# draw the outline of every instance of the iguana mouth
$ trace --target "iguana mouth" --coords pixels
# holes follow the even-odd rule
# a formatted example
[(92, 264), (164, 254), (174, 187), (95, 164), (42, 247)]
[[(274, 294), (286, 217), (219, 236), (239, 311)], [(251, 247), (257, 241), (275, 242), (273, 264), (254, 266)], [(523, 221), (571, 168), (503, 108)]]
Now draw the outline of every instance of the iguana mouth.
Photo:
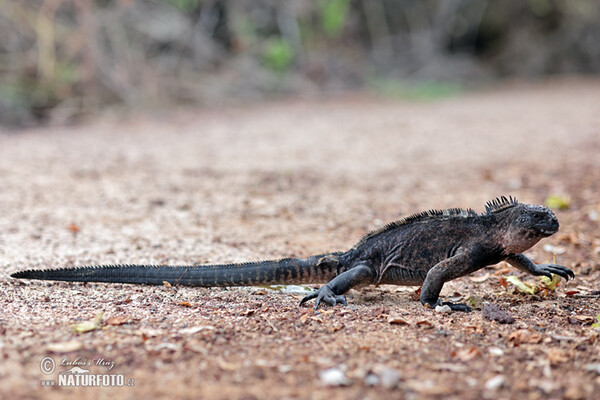
[(542, 233), (542, 234), (550, 236), (557, 232), (557, 230), (553, 229), (546, 229), (542, 228), (538, 230)]

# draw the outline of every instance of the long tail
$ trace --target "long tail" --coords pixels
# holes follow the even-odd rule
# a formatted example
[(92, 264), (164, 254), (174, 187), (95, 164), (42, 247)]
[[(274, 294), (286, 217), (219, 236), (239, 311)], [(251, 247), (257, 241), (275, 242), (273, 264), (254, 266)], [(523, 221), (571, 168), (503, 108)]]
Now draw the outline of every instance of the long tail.
[(309, 257), (305, 259), (293, 258), (232, 264), (185, 266), (170, 266), (160, 265), (156, 266), (138, 265), (111, 265), (39, 270), (27, 270), (14, 273), (10, 276), (14, 278), (63, 281), (123, 283), (155, 285), (160, 285), (166, 282), (177, 285), (208, 287), (223, 286), (241, 286), (310, 283), (317, 283), (326, 282), (334, 278), (338, 273), (340, 252)]

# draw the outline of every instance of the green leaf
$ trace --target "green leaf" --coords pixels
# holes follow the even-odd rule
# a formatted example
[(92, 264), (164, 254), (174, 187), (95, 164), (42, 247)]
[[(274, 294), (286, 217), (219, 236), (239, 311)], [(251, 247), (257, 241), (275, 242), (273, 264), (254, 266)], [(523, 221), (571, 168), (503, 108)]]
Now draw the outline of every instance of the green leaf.
[(570, 205), (571, 201), (570, 197), (566, 196), (555, 195), (551, 195), (546, 198), (545, 203), (546, 206), (552, 209), (561, 210), (568, 209)]
[(533, 295), (534, 294), (540, 289), (537, 285), (530, 283), (525, 283), (515, 276), (507, 276), (509, 277), (505, 277), (505, 280), (510, 283), (517, 287), (518, 290), (524, 293)]
[(103, 311), (100, 311), (94, 318), (93, 320), (87, 321), (80, 323), (70, 325), (71, 329), (76, 333), (83, 333), (95, 330), (100, 329), (101, 325), (101, 320), (103, 315)]
[(549, 279), (549, 278), (545, 276), (541, 276), (540, 279), (542, 283), (543, 286), (547, 289), (553, 291), (556, 289), (557, 284), (561, 281), (561, 277), (558, 275), (552, 273), (552, 279)]
[(321, 24), (324, 31), (329, 37), (334, 37), (340, 34), (346, 22), (350, 0), (323, 0), (321, 4), (320, 10)]
[(483, 305), (483, 300), (481, 297), (472, 295), (474, 296), (467, 297), (466, 303), (472, 308), (477, 310), (481, 310)]
[(294, 52), (288, 41), (283, 38), (274, 38), (267, 43), (264, 53), (264, 58), (265, 64), (273, 70), (278, 71), (285, 71), (289, 69), (294, 57)]

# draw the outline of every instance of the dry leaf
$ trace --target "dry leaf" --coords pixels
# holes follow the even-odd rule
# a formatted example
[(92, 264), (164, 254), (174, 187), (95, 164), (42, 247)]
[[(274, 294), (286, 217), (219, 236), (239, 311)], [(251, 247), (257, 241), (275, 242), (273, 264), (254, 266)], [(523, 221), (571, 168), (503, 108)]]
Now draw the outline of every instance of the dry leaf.
[(456, 353), (455, 357), (464, 362), (467, 362), (477, 358), (481, 356), (482, 354), (481, 350), (477, 347), (472, 347), (470, 348), (461, 350)]
[(399, 316), (395, 315), (393, 316), (388, 317), (388, 322), (389, 324), (402, 325), (410, 325), (410, 323), (404, 319)]
[(499, 280), (499, 284), (503, 287), (506, 288), (508, 287), (508, 283), (505, 278), (504, 276), (501, 276)]
[(417, 321), (417, 325), (425, 329), (429, 329), (433, 328), (433, 324), (430, 322), (426, 320), (422, 320), (418, 322)]
[(560, 246), (555, 246), (549, 243), (547, 243), (543, 245), (543, 247), (544, 251), (557, 255), (563, 254), (568, 250), (564, 247)]
[(545, 276), (541, 276), (540, 279), (541, 282), (544, 287), (545, 288), (551, 291), (555, 291), (556, 287), (561, 280), (561, 278), (559, 275), (555, 274), (552, 273), (552, 280)]
[(490, 278), (490, 273), (486, 273), (484, 274), (479, 276), (475, 276), (469, 277), (470, 280), (475, 283), (480, 283), (484, 282)]
[(509, 342), (512, 342), (514, 346), (518, 346), (521, 344), (537, 344), (541, 342), (543, 338), (541, 334), (537, 332), (524, 329), (520, 329), (510, 334), (508, 338)]
[(80, 323), (70, 325), (71, 329), (76, 333), (83, 333), (95, 330), (100, 329), (100, 325), (103, 313), (103, 311), (99, 311), (93, 320), (87, 321)]
[(72, 223), (68, 226), (68, 230), (71, 231), (72, 234), (75, 235), (80, 231), (80, 229), (76, 224)]
[(78, 341), (68, 341), (66, 342), (52, 343), (47, 345), (47, 350), (51, 352), (59, 353), (63, 353), (76, 351), (82, 349), (82, 343)]
[(115, 317), (117, 316), (113, 317), (110, 317), (110, 318), (106, 320), (106, 325), (122, 325), (127, 323), (131, 321), (130, 320), (129, 318)]
[(184, 334), (194, 334), (204, 330), (213, 330), (216, 328), (215, 327), (207, 325), (203, 325), (199, 326), (185, 328), (180, 330), (179, 333)]
[(555, 366), (561, 363), (566, 362), (570, 360), (569, 354), (564, 350), (556, 348), (551, 348), (548, 352), (548, 361), (549, 359), (551, 366)]
[(183, 301), (179, 301), (178, 303), (177, 301), (177, 304), (187, 307), (192, 307), (192, 304), (188, 302)]
[(299, 318), (302, 323), (306, 323), (307, 319), (309, 318), (309, 314), (308, 313), (303, 315)]
[(539, 291), (539, 287), (537, 285), (530, 283), (521, 281), (520, 279), (515, 276), (507, 276), (509, 277), (505, 277), (505, 280), (510, 283), (514, 285), (520, 291), (524, 293), (533, 295), (534, 294), (538, 291)]
[(585, 325), (589, 325), (595, 322), (596, 320), (597, 319), (593, 316), (581, 315), (573, 315), (575, 316), (570, 316), (569, 318), (579, 322), (581, 324)]

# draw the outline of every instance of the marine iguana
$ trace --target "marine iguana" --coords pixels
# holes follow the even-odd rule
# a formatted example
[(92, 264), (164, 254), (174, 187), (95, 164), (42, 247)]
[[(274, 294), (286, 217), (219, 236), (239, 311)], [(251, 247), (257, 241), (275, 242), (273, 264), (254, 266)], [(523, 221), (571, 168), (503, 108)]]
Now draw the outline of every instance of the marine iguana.
[(462, 304), (442, 303), (438, 296), (444, 283), (504, 260), (516, 268), (534, 275), (542, 275), (552, 278), (551, 272), (567, 279), (575, 274), (568, 268), (553, 264), (536, 264), (521, 253), (559, 230), (559, 223), (553, 212), (545, 206), (518, 203), (516, 198), (502, 196), (486, 203), (485, 212), (478, 214), (471, 209), (431, 210), (411, 215), (386, 225), (367, 234), (349, 250), (312, 256), (305, 259), (293, 258), (232, 264), (180, 266), (113, 265), (43, 270), (29, 270), (13, 273), (12, 278), (88, 282), (125, 283), (159, 285), (165, 283), (205, 287), (250, 286), (255, 285), (328, 283), (302, 299), (300, 305), (311, 299), (316, 299), (315, 309), (323, 302), (334, 306), (339, 303), (346, 305), (345, 293), (350, 289), (371, 284), (422, 285), (420, 302), (431, 307), (446, 304), (453, 310), (470, 312), (470, 307)]

